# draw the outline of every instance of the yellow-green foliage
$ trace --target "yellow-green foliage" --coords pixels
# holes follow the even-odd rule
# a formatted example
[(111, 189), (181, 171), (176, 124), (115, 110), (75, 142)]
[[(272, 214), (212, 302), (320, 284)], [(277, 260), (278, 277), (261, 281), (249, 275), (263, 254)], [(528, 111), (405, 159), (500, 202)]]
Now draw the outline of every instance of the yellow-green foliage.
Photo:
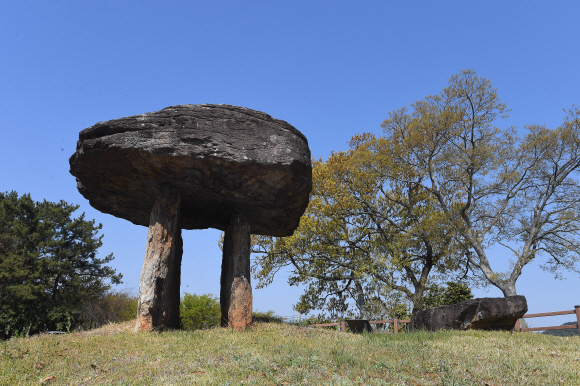
[(452, 237), (455, 232), (428, 192), (417, 184), (398, 184), (395, 179), (385, 177), (391, 172), (385, 170), (391, 161), (385, 160), (383, 150), (372, 148), (376, 140), (369, 133), (353, 137), (350, 151), (334, 153), (325, 161), (313, 160), (313, 185), (309, 205), (301, 219), (299, 226), (292, 236), (279, 238), (260, 236), (253, 238), (252, 250), (255, 254), (253, 270), (259, 287), (267, 286), (282, 267), (289, 266), (293, 269), (287, 281), (292, 285), (300, 283), (306, 288), (295, 309), (303, 314), (314, 310), (325, 310), (336, 316), (348, 314), (347, 298), (356, 299), (358, 307), (364, 298), (370, 310), (373, 296), (379, 296), (385, 313), (392, 314), (392, 293), (404, 294), (413, 304), (421, 299), (430, 279), (436, 276), (440, 280), (446, 275), (451, 277), (460, 268), (464, 253)]
[(432, 285), (424, 297), (416, 305), (419, 309), (423, 309), (437, 306), (454, 304), (473, 299), (474, 297), (469, 286), (463, 283), (447, 282), (447, 287), (442, 287), (438, 285)]
[(397, 334), (368, 334), (360, 335), (274, 323), (266, 324), (258, 323), (248, 330), (241, 332), (220, 328), (192, 331), (174, 331), (155, 333), (133, 333), (134, 322), (117, 325), (110, 325), (98, 330), (64, 335), (41, 335), (28, 338), (16, 338), (0, 343), (0, 385), (37, 385), (46, 378), (55, 377), (45, 385), (314, 385), (580, 385), (580, 337), (553, 337), (540, 334), (480, 331)]
[(265, 312), (261, 312), (261, 311), (256, 310), (252, 312), (252, 319), (254, 323), (257, 322), (275, 322), (279, 323), (283, 322), (282, 318), (280, 316), (276, 315), (275, 314), (274, 310), (270, 310)]
[(182, 329), (191, 330), (205, 329), (218, 326), (220, 325), (221, 313), (219, 300), (210, 294), (203, 294), (201, 295), (185, 293), (180, 303), (180, 317)]

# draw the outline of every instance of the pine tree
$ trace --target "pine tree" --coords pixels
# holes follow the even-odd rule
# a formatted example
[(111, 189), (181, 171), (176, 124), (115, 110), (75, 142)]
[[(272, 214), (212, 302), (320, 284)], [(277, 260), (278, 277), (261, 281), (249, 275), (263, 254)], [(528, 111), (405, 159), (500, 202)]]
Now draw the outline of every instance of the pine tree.
[(79, 208), (64, 201), (56, 203), (46, 201), (34, 203), (29, 194), (20, 196), (15, 192), (0, 194), (0, 337), (6, 338), (16, 334), (29, 334), (45, 330), (69, 330), (82, 321), (81, 309), (83, 302), (101, 296), (114, 284), (120, 283), (122, 276), (106, 265), (115, 258), (111, 254), (102, 259), (97, 258), (97, 249), (102, 246), (102, 235), (97, 235), (102, 225), (95, 225), (94, 220), (85, 220), (84, 213), (75, 219), (72, 214)]

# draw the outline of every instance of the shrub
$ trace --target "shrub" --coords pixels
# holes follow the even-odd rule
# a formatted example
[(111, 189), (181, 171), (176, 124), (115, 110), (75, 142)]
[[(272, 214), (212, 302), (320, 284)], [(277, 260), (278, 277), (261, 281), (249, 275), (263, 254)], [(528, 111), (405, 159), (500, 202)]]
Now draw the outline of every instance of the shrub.
[(206, 294), (200, 295), (184, 293), (184, 297), (181, 299), (180, 306), (180, 321), (182, 329), (192, 330), (205, 329), (221, 325), (220, 324), (221, 316), (221, 311), (219, 299), (210, 294)]
[(266, 312), (261, 312), (257, 310), (252, 313), (252, 318), (253, 322), (268, 322), (282, 323), (283, 321), (282, 317), (275, 315), (274, 311), (270, 310)]
[(418, 302), (417, 307), (419, 309), (424, 309), (437, 306), (454, 304), (473, 299), (473, 295), (470, 288), (466, 284), (453, 282), (447, 282), (447, 287), (444, 288), (437, 285), (431, 286), (424, 297)]
[(82, 321), (79, 325), (84, 329), (97, 328), (106, 324), (126, 321), (134, 319), (137, 315), (138, 297), (132, 293), (127, 289), (121, 290), (111, 290), (106, 292), (103, 296), (90, 300), (84, 302), (82, 310)]

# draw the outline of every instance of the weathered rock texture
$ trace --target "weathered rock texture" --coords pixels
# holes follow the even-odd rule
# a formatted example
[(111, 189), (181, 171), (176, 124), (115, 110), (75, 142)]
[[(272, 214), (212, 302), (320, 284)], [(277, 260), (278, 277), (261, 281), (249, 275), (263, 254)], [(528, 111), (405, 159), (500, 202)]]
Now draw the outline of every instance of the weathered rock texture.
[(94, 208), (149, 228), (146, 254), (140, 282), (137, 330), (149, 330), (159, 327), (179, 327), (180, 269), (182, 253), (181, 229), (216, 228), (225, 231), (221, 284), (222, 324), (241, 330), (251, 324), (252, 294), (250, 279), (250, 233), (286, 237), (298, 227), (300, 218), (307, 206), (312, 185), (311, 158), (306, 138), (290, 124), (254, 110), (228, 105), (183, 105), (168, 107), (160, 111), (98, 123), (80, 132), (76, 151), (70, 159), (70, 172), (76, 177), (78, 189)]
[(98, 123), (80, 132), (76, 153), (70, 158), (71, 172), (77, 179), (78, 189), (94, 208), (143, 226), (148, 226), (150, 213), (161, 187), (169, 186), (178, 191), (181, 197), (182, 229), (226, 228), (233, 212), (238, 210), (246, 214), (251, 224), (251, 233), (278, 236), (291, 236), (307, 206), (311, 187), (311, 157), (306, 138), (290, 124), (254, 110), (228, 105), (181, 105), (166, 108), (160, 111)]
[(372, 332), (372, 328), (368, 320), (362, 319), (346, 319), (345, 321), (348, 326), (352, 332), (357, 333), (368, 332)]
[(220, 297), (222, 317), (221, 323), (224, 327), (228, 326), (238, 330), (242, 330), (252, 323), (252, 294), (250, 268), (250, 224), (246, 216), (240, 212), (234, 213), (224, 235), (223, 256), (222, 265)]
[(493, 330), (509, 330), (513, 329), (517, 319), (521, 318), (527, 311), (527, 302), (524, 296), (512, 296), (504, 298), (480, 298), (471, 300), (456, 304), (430, 308), (413, 313), (410, 323), (410, 329), (425, 329), (429, 331), (434, 331), (444, 329), (450, 329), (465, 330), (470, 329)]
[(182, 253), (182, 245), (181, 230), (179, 226), (180, 198), (176, 192), (168, 189), (162, 189), (152, 211), (147, 239), (147, 244), (143, 268), (140, 279), (138, 311), (136, 330), (151, 330), (158, 327), (179, 328), (180, 277)]

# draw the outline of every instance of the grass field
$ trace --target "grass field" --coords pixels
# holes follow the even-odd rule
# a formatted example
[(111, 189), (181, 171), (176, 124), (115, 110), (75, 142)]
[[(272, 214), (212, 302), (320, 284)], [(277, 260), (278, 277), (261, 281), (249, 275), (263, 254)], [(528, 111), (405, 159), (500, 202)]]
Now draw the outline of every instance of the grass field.
[(257, 323), (250, 330), (239, 332), (219, 328), (201, 331), (178, 331), (155, 333), (132, 333), (133, 322), (128, 322), (86, 332), (63, 335), (41, 335), (28, 338), (16, 338), (0, 343), (0, 385), (292, 385), (580, 385), (580, 337), (555, 337), (542, 334), (480, 331), (397, 334), (355, 334), (272, 323)]

